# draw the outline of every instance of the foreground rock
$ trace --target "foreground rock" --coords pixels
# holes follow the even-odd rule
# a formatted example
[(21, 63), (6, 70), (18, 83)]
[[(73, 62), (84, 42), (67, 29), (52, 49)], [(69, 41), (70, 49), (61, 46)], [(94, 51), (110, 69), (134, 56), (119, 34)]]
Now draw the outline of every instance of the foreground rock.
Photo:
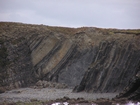
[(35, 85), (36, 86), (32, 86), (34, 89), (39, 88), (39, 89), (44, 88), (50, 88), (63, 89), (68, 88), (66, 84), (53, 82), (43, 81), (39, 80)]
[[(120, 95), (116, 97), (117, 99), (126, 98), (126, 99), (140, 101), (140, 71), (130, 80), (129, 84), (122, 93), (118, 94)], [(139, 67), (138, 69), (140, 69)]]
[(133, 102), (126, 99), (112, 100), (102, 98), (94, 100), (86, 100), (83, 98), (71, 98), (64, 96), (66, 97), (55, 99), (57, 100), (43, 100), (45, 101), (41, 100), (43, 101), (36, 99), (32, 99), (28, 102), (20, 102), (22, 101), (14, 102), (5, 102), (7, 101), (3, 102), (0, 102), (0, 105), (4, 105), (2, 104), (7, 105), (29, 105), (27, 104), (32, 105), (139, 105), (140, 103), (140, 102)]
[[(17, 23), (0, 22), (0, 84), (0, 88), (4, 88), (5, 90), (1, 92), (1, 93), (7, 90), (23, 87), (33, 86), (37, 81), (41, 80), (56, 82), (62, 84), (66, 84), (70, 88), (74, 88), (74, 92), (86, 91), (91, 93), (95, 92), (99, 93), (110, 92), (122, 92), (123, 89), (129, 85), (129, 80), (138, 73), (140, 65), (140, 30), (127, 30), (107, 29), (103, 29), (92, 27), (85, 27), (74, 29), (75, 28), (53, 27), (41, 25), (33, 25)], [(139, 96), (139, 92), (135, 91), (135, 95)]]

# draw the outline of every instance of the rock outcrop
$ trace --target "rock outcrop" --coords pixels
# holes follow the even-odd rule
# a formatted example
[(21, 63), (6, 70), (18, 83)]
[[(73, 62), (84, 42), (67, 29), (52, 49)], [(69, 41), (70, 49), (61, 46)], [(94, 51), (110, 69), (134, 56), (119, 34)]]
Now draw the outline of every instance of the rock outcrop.
[(132, 44), (135, 43), (131, 40), (125, 42), (122, 42), (114, 40), (114, 41), (112, 40), (111, 42), (105, 41), (101, 42), (98, 48), (98, 50), (96, 56), (93, 60), (87, 71), (86, 71), (83, 79), (78, 87), (76, 87), (75, 91), (80, 91), (84, 90), (88, 92), (120, 92), (127, 84), (128, 86), (128, 80), (139, 71), (137, 68), (139, 64), (140, 56), (139, 50), (135, 49), (134, 45)]
[[(130, 79), (129, 84), (124, 90), (124, 91), (119, 94), (120, 95), (115, 98), (117, 99), (126, 98), (131, 100), (131, 99), (135, 100), (140, 101), (140, 71), (134, 76), (132, 76), (134, 77)], [(140, 69), (139, 67), (138, 69)]]
[(42, 80), (55, 82), (67, 84), (68, 87), (74, 88), (74, 92), (86, 91), (87, 92), (120, 92), (129, 85), (129, 80), (139, 72), (140, 60), (140, 30), (129, 30), (107, 29), (103, 29), (92, 27), (73, 28), (57, 27), (53, 27), (41, 25), (31, 25), (27, 24), (15, 23), (1, 22), (0, 25), (0, 84), (0, 88), (8, 89), (29, 86), (36, 83), (38, 80)]

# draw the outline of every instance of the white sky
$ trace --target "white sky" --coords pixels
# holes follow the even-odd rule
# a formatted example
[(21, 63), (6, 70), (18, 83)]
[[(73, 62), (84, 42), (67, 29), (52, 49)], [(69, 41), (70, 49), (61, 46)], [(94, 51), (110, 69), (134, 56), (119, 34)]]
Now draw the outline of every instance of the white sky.
[(140, 29), (140, 0), (0, 0), (0, 21), (6, 21), (19, 22), (37, 24), (42, 24), (54, 26), (59, 26), (76, 27), (89, 26), (107, 28), (122, 28), (126, 29), (131, 28), (131, 29), (138, 28)]

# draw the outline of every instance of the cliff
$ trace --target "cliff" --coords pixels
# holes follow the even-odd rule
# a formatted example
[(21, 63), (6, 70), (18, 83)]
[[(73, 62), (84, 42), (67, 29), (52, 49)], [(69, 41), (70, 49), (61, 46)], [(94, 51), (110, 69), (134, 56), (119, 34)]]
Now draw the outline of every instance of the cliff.
[[(54, 27), (42, 25), (32, 25), (28, 24), (16, 23), (1, 22), (0, 25), (0, 89), (9, 89), (22, 87), (26, 87), (34, 84), (39, 80), (45, 80), (54, 82), (63, 83), (67, 84), (69, 88), (74, 88), (74, 92), (86, 91), (87, 92), (122, 92), (123, 89), (129, 85), (129, 80), (138, 73), (140, 65), (140, 30), (130, 30), (108, 29), (104, 29), (92, 27), (71, 28), (61, 27)], [(136, 87), (140, 87), (139, 83)]]

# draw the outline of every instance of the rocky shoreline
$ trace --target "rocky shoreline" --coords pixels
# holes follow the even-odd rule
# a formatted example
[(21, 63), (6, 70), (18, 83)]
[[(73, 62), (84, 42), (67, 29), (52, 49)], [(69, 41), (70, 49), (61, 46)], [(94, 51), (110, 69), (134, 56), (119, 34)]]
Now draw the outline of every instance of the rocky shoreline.
[(99, 100), (99, 98), (105, 99), (106, 97), (106, 100), (110, 100), (111, 99), (117, 95), (117, 93), (94, 93), (96, 94), (83, 92), (78, 93), (74, 93), (73, 94), (72, 89), (64, 89), (48, 88), (37, 89), (29, 88), (22, 88), (20, 89), (15, 89), (10, 91), (6, 91), (5, 93), (0, 94), (0, 101), (1, 103), (6, 102), (10, 103), (15, 102), (23, 102), (40, 101), (45, 101), (47, 100), (49, 102), (62, 102), (60, 101), (65, 102), (63, 101), (71, 103), (75, 102), (80, 103), (87, 103), (91, 102), (90, 103), (94, 100)]
[(80, 92), (74, 92), (72, 88), (68, 88), (68, 86), (67, 85), (62, 83), (50, 82), (43, 80), (44, 81), (39, 80), (39, 81), (35, 83), (36, 84), (27, 88), (23, 88), (15, 89), (8, 91), (3, 91), (2, 95), (1, 93), (0, 96), (0, 105), (132, 105), (139, 105), (140, 103), (136, 101), (134, 102), (131, 101), (126, 98), (119, 98), (115, 97), (121, 94), (117, 93), (88, 93), (84, 91)]
[[(126, 103), (130, 103), (130, 101), (126, 99), (114, 99), (115, 96), (119, 94), (117, 93), (88, 93), (84, 92), (76, 93), (72, 92), (72, 89), (65, 88), (61, 89), (51, 88), (35, 88), (37, 89), (31, 88), (21, 88), (19, 89), (15, 89), (10, 91), (6, 91), (5, 93), (0, 94), (0, 105), (126, 105)], [(138, 105), (140, 104), (135, 104)], [(37, 84), (39, 84), (38, 82)], [(135, 103), (137, 103), (136, 101)]]

